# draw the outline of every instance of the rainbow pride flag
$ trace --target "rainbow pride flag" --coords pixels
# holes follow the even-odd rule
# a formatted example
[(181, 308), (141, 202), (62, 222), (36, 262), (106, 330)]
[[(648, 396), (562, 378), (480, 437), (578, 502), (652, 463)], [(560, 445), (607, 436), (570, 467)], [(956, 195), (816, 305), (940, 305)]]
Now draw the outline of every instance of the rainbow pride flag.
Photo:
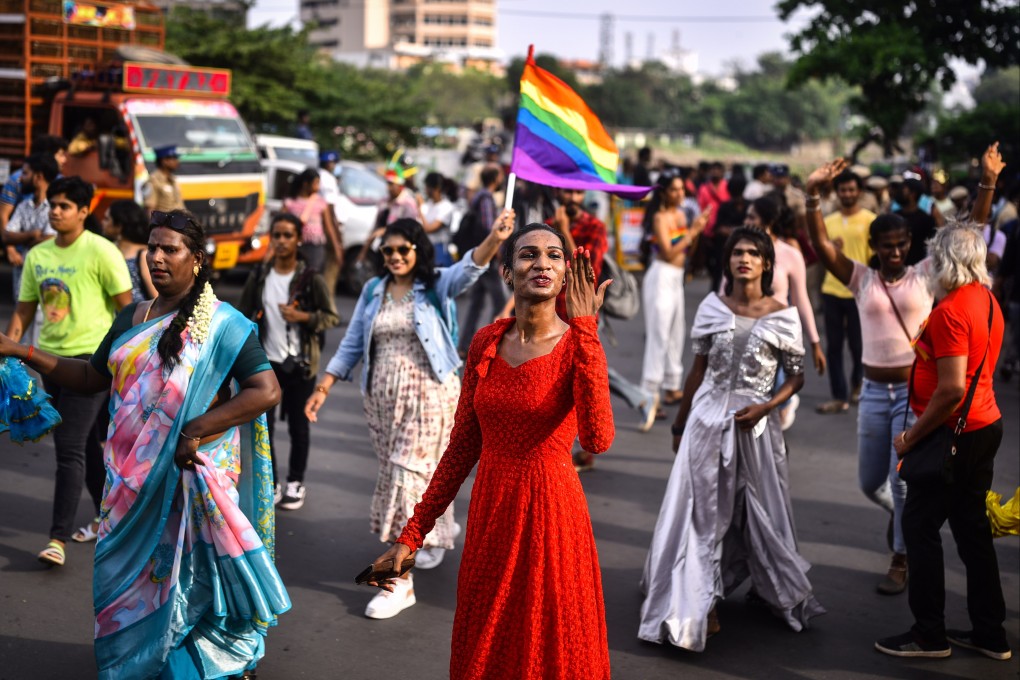
[(560, 79), (535, 64), (531, 47), (520, 82), (520, 95), (511, 170), (523, 179), (547, 186), (609, 192), (628, 199), (640, 199), (652, 188), (617, 184), (618, 149), (597, 118), (581, 98)]

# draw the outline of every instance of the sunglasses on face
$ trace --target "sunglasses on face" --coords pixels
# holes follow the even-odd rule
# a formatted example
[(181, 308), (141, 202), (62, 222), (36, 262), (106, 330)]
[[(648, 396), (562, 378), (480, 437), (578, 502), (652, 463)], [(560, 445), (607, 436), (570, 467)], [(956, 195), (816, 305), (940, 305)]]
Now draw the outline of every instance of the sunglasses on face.
[(188, 224), (198, 228), (198, 226), (193, 219), (184, 214), (179, 212), (169, 213), (154, 210), (151, 214), (149, 228), (162, 227), (167, 227), (175, 231), (182, 232), (187, 228)]
[(380, 250), (385, 257), (391, 257), (394, 253), (398, 253), (400, 256), (405, 257), (412, 251), (416, 250), (416, 245), (402, 245), (400, 246), (382, 246)]

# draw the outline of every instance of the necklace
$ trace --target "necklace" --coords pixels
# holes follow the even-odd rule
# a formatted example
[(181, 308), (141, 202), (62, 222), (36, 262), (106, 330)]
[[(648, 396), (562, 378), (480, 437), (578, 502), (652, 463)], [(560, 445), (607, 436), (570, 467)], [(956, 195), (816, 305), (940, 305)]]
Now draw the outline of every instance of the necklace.
[(901, 279), (907, 273), (905, 268), (893, 276), (889, 277), (882, 276), (883, 280), (888, 283), (894, 283)]
[(143, 324), (147, 322), (153, 306), (156, 300), (155, 297), (150, 303), (147, 308), (146, 312), (143, 319)]

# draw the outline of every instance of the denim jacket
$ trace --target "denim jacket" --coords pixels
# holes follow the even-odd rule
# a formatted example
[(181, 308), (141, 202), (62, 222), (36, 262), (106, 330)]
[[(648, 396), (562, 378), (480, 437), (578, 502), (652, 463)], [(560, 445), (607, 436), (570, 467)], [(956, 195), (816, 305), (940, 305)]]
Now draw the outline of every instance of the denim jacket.
[[(363, 288), (345, 335), (338, 349), (326, 367), (326, 372), (342, 380), (349, 381), (359, 360), (364, 362), (360, 383), (361, 394), (367, 393), (371, 368), (370, 354), (373, 325), (385, 294), (387, 275), (380, 280), (374, 279)], [(435, 305), (429, 300), (424, 283), (416, 280), (413, 285), (414, 301), (413, 320), (416, 334), (426, 352), (436, 380), (442, 382), (452, 372), (458, 369), (461, 363), (455, 344)], [(435, 291), (445, 310), (452, 308), (452, 299), (475, 283), (490, 265), (479, 267), (473, 262), (471, 249), (461, 260), (449, 267), (437, 269), (438, 277), (435, 283)]]

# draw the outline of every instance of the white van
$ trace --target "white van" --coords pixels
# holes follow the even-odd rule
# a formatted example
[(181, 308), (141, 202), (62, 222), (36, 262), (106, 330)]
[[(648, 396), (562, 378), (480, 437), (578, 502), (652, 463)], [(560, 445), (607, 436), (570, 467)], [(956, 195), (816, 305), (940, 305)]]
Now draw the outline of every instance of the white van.
[[(345, 251), (345, 263), (339, 282), (349, 292), (356, 293), (360, 291), (362, 275), (352, 266), (363, 245), (374, 227), (378, 206), (387, 196), (386, 181), (368, 165), (352, 161), (340, 161), (336, 170), (341, 197), (336, 209), (337, 216), (342, 224), (342, 234)], [(265, 217), (267, 230), (270, 216), (282, 210), (283, 199), (287, 196), (292, 180), (308, 167), (318, 168), (319, 162), (319, 147), (314, 141), (273, 135), (256, 135), (255, 140), (267, 178), (266, 208)]]

